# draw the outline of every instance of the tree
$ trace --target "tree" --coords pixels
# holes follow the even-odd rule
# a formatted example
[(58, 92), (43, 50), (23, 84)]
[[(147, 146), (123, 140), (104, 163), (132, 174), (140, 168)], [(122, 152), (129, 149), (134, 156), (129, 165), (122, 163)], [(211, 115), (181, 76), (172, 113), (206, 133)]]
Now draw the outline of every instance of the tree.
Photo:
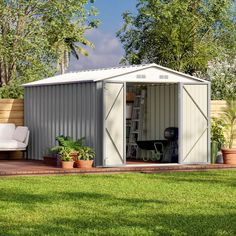
[(58, 63), (63, 64), (63, 56), (67, 53), (76, 53), (77, 58), (79, 53), (84, 52), (84, 50), (80, 45), (92, 46), (92, 44), (84, 37), (86, 30), (96, 27), (98, 21), (92, 17), (96, 14), (96, 10), (92, 7), (86, 7), (89, 2), (93, 3), (93, 0), (71, 0), (63, 1), (57, 0), (53, 1), (35, 0), (2, 0), (0, 3), (0, 81), (1, 85), (8, 85), (17, 79), (19, 81), (30, 81), (42, 78), (54, 74), (56, 70), (55, 65)]
[(223, 52), (234, 54), (236, 50), (236, 35), (235, 12), (232, 0), (217, 1), (213, 0), (199, 0), (195, 1), (189, 0), (139, 0), (137, 7), (137, 16), (127, 12), (123, 14), (124, 26), (117, 34), (121, 41), (125, 50), (125, 56), (122, 61), (124, 63), (134, 64), (154, 62), (163, 66), (169, 67), (176, 70), (191, 74), (197, 71), (205, 71), (207, 67), (207, 63)]
[(208, 79), (211, 83), (211, 99), (216, 100), (236, 100), (236, 58), (232, 58), (229, 56), (224, 54), (216, 58), (208, 63), (207, 71), (203, 74), (201, 73), (197, 73), (196, 75), (203, 78)]
[[(51, 9), (51, 11), (46, 13), (47, 22), (46, 25), (49, 41), (53, 47), (54, 53), (58, 55), (57, 65), (59, 65), (61, 73), (64, 73), (67, 68), (69, 64), (69, 60), (71, 55), (78, 59), (80, 54), (86, 56), (88, 55), (86, 51), (83, 46), (93, 47), (93, 44), (87, 40), (84, 36), (85, 32), (90, 29), (97, 27), (98, 23), (98, 20), (90, 18), (98, 13), (95, 8), (91, 7), (90, 10), (86, 10), (85, 5), (89, 0), (77, 1), (79, 0), (74, 0), (71, 7), (68, 9), (68, 1), (64, 1), (64, 2), (60, 8), (61, 9), (58, 13), (58, 10), (54, 8)], [(53, 17), (56, 15), (60, 16), (57, 18)], [(91, 4), (95, 1), (90, 0)], [(68, 21), (68, 14), (70, 19)]]

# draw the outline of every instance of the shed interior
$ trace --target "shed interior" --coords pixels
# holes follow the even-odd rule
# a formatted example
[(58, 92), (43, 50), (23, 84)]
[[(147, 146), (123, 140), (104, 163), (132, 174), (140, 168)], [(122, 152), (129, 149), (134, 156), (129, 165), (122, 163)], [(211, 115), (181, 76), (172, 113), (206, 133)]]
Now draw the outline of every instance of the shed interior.
[(126, 164), (161, 163), (178, 163), (178, 84), (174, 83), (154, 83), (156, 84), (148, 83), (127, 83), (126, 86)]

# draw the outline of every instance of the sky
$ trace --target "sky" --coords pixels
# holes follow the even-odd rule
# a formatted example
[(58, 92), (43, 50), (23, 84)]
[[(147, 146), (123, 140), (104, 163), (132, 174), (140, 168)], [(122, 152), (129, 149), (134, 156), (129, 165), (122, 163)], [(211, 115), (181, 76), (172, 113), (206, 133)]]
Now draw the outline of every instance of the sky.
[(100, 21), (100, 26), (96, 29), (90, 31), (86, 33), (86, 37), (95, 45), (95, 49), (87, 49), (89, 55), (88, 57), (80, 56), (80, 59), (78, 61), (71, 57), (71, 62), (68, 71), (75, 71), (87, 69), (104, 68), (109, 67), (118, 66), (121, 59), (124, 54), (124, 51), (121, 44), (119, 40), (116, 36), (116, 32), (121, 28), (123, 24), (122, 13), (126, 11), (136, 12), (136, 6), (137, 0), (96, 0), (94, 5), (99, 12), (98, 17)]

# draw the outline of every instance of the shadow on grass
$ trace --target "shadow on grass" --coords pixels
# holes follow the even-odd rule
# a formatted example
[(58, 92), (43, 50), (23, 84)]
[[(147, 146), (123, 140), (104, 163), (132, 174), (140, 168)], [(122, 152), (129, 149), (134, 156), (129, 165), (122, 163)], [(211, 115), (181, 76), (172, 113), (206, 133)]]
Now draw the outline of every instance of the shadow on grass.
[(169, 201), (165, 201), (156, 199), (152, 199), (132, 198), (122, 198), (114, 197), (113, 195), (105, 194), (101, 194), (85, 192), (63, 192), (65, 193), (61, 193), (63, 197), (64, 198), (76, 201), (77, 200), (85, 200), (89, 202), (90, 201), (94, 199), (102, 199), (102, 201), (107, 202), (113, 203), (115, 205), (118, 203), (122, 205), (128, 204), (130, 205), (134, 205), (150, 203), (159, 204), (166, 204), (170, 203)]
[(29, 205), (33, 205), (37, 203), (48, 203), (52, 202), (52, 200), (49, 196), (36, 194), (26, 193), (14, 192), (8, 191), (10, 192), (2, 191), (0, 189), (0, 201), (2, 202), (17, 203)]
[(4, 236), (13, 235), (232, 235), (236, 235), (236, 228), (235, 224), (236, 214), (213, 215), (190, 215), (188, 216), (180, 214), (158, 214), (158, 212), (153, 211), (146, 214), (141, 213), (137, 210), (136, 215), (129, 217), (125, 214), (116, 214), (112, 212), (104, 210), (96, 214), (91, 213), (86, 215), (74, 215), (73, 217), (57, 216), (50, 217), (45, 223), (26, 223), (22, 226), (17, 228), (17, 232), (14, 228), (2, 228), (1, 230)]
[[(202, 235), (236, 235), (236, 213), (234, 204), (229, 205), (225, 204), (223, 200), (211, 211), (204, 212), (203, 209), (189, 208), (188, 214), (180, 209), (177, 211), (172, 210), (172, 204), (177, 204), (173, 195), (173, 201), (158, 200), (158, 196), (150, 196), (150, 199), (143, 195), (114, 195), (114, 191), (107, 189), (111, 192), (101, 192), (102, 188), (93, 192), (87, 191), (76, 191), (72, 188), (65, 188), (65, 190), (58, 189), (34, 193), (30, 193), (18, 191), (14, 194), (13, 189), (4, 190), (0, 189), (0, 202), (2, 206), (7, 205), (1, 202), (12, 203), (18, 203), (26, 209), (31, 209), (39, 215), (39, 220), (35, 215), (30, 219), (30, 212), (22, 211), (22, 218), (13, 220), (14, 216), (10, 216), (0, 215), (0, 235), (8, 236), (25, 235), (112, 235)], [(151, 178), (160, 180), (159, 184), (163, 182), (183, 182), (217, 184), (231, 184), (236, 179), (227, 175), (225, 181), (214, 179), (215, 177), (220, 178), (220, 174), (216, 176), (204, 173), (195, 174), (191, 173), (191, 178), (187, 173), (179, 174), (155, 175), (146, 175), (142, 178)], [(36, 209), (39, 202), (41, 205), (41, 210)], [(14, 213), (14, 205), (8, 209)], [(42, 213), (42, 209), (45, 210), (48, 214)], [(53, 209), (57, 210), (57, 205), (60, 210), (54, 212)], [(76, 189), (80, 189), (78, 184)], [(114, 189), (116, 185), (111, 185)], [(68, 213), (68, 209), (73, 211)], [(23, 215), (28, 212), (27, 216)], [(50, 209), (48, 212), (46, 208)], [(156, 181), (150, 182), (155, 183)]]
[[(228, 212), (227, 206), (219, 206), (225, 208), (224, 213), (208, 215), (189, 212), (190, 215), (165, 213), (158, 211), (158, 205), (155, 209), (151, 208), (147, 208), (147, 204), (152, 203), (161, 205), (166, 204), (171, 204), (171, 202), (150, 199), (116, 198), (111, 195), (86, 192), (60, 192), (51, 197), (47, 197), (39, 195), (27, 194), (20, 193), (13, 197), (5, 193), (4, 197), (1, 191), (0, 196), (0, 201), (14, 202), (23, 204), (26, 207), (33, 207), (37, 202), (46, 203), (50, 203), (59, 199), (65, 202), (70, 200), (79, 203), (85, 200), (88, 204), (83, 205), (75, 204), (74, 208), (79, 207), (84, 207), (81, 212), (79, 211), (75, 214), (63, 215), (53, 214), (49, 215), (47, 219), (42, 220), (39, 222), (32, 220), (32, 222), (9, 222), (9, 219), (2, 216), (0, 217), (1, 227), (0, 235), (8, 236), (9, 235), (92, 235), (232, 235), (236, 235), (236, 215)], [(105, 205), (102, 207), (93, 207), (101, 203)], [(61, 207), (67, 207), (64, 205), (62, 206), (58, 203), (53, 203)], [(90, 201), (93, 206), (88, 205)]]
[(174, 173), (164, 173), (160, 175), (160, 174), (144, 174), (150, 179), (155, 179), (172, 182), (181, 182), (196, 183), (215, 184), (222, 184), (234, 187), (236, 187), (236, 177), (232, 176), (229, 177), (225, 174), (228, 172), (224, 171), (220, 172), (208, 171), (210, 172), (194, 172), (196, 173), (191, 172), (181, 173), (182, 172)]
[(44, 204), (54, 203), (59, 200), (64, 201), (76, 201), (74, 200), (81, 201), (79, 200), (93, 201), (99, 199), (104, 199), (108, 198), (111, 199), (110, 195), (102, 194), (87, 192), (53, 192), (50, 194), (43, 194), (23, 193), (17, 191), (17, 193), (10, 191), (4, 191), (0, 190), (0, 202), (17, 203), (24, 205), (30, 208), (35, 206), (36, 208), (37, 203)]
[(99, 199), (104, 202), (109, 203), (109, 205), (132, 205), (147, 204), (151, 203), (158, 204), (167, 204), (171, 202), (155, 199), (130, 198), (118, 198), (108, 194), (104, 194), (89, 192), (53, 192), (49, 195), (50, 194), (39, 194), (23, 193), (17, 192), (17, 193), (9, 191), (0, 191), (0, 202), (17, 203), (30, 209), (37, 206), (38, 203), (42, 204), (47, 204), (54, 203), (58, 201), (62, 201), (63, 202), (67, 201), (78, 202), (82, 201), (89, 202), (99, 201)]

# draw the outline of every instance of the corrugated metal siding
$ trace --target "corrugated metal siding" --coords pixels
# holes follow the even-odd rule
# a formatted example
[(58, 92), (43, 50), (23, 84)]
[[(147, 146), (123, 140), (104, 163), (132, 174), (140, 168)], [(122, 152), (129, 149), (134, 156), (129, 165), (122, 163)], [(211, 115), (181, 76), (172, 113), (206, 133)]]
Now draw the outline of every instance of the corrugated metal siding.
[(143, 139), (149, 140), (156, 139), (164, 139), (164, 132), (165, 128), (172, 126), (178, 127), (178, 85), (174, 84), (165, 85), (147, 85), (147, 99), (146, 126), (146, 130)]
[(96, 120), (97, 114), (96, 105), (98, 102), (96, 83), (78, 83), (76, 84), (70, 84), (45, 86), (29, 87), (25, 88), (25, 124), (29, 127), (30, 131), (29, 158), (40, 160), (44, 155), (48, 153), (48, 149), (56, 144), (55, 137), (61, 134), (72, 137), (75, 139), (86, 137), (86, 144), (95, 148), (97, 152), (101, 153), (96, 142), (98, 133), (96, 129), (98, 120)]

